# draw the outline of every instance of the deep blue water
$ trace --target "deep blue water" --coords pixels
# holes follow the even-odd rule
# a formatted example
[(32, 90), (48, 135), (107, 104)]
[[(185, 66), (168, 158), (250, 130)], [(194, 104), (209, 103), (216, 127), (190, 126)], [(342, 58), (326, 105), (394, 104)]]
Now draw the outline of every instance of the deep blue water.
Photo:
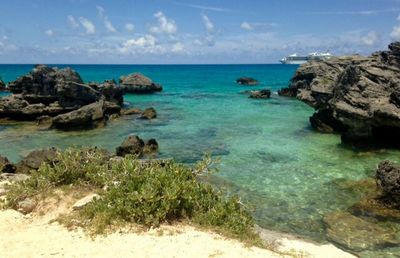
[[(79, 72), (85, 81), (101, 81), (107, 79), (117, 79), (122, 75), (134, 72), (141, 72), (164, 86), (164, 92), (152, 95), (125, 95), (126, 105), (142, 108), (153, 106), (158, 110), (158, 119), (151, 121), (140, 121), (128, 117), (110, 123), (105, 128), (80, 132), (38, 131), (30, 124), (0, 126), (0, 154), (6, 156), (15, 161), (32, 149), (50, 146), (63, 148), (74, 145), (95, 145), (112, 150), (129, 134), (137, 134), (143, 138), (156, 138), (160, 145), (160, 157), (172, 157), (183, 162), (193, 162), (200, 159), (206, 151), (221, 157), (220, 172), (213, 181), (219, 187), (239, 195), (247, 202), (259, 224), (272, 229), (298, 234), (320, 240), (324, 239), (324, 227), (321, 220), (324, 215), (333, 211), (346, 209), (363, 197), (362, 191), (355, 191), (345, 187), (354, 181), (361, 180), (371, 176), (377, 163), (384, 158), (400, 161), (400, 152), (388, 150), (362, 153), (340, 146), (340, 136), (329, 134), (320, 134), (311, 130), (308, 119), (313, 112), (311, 108), (296, 100), (273, 95), (270, 100), (254, 100), (239, 92), (249, 89), (269, 88), (274, 92), (286, 85), (298, 66), (272, 65), (69, 65)], [(32, 65), (0, 65), (0, 77), (5, 81), (9, 81), (31, 70)], [(255, 87), (238, 86), (234, 81), (241, 76), (252, 76), (262, 83)]]

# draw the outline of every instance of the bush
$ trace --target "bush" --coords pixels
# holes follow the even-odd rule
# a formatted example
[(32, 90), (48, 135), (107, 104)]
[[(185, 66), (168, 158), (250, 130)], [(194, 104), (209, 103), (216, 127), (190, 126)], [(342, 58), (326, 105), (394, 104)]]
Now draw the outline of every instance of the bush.
[(57, 188), (68, 185), (79, 187), (91, 187), (97, 190), (101, 198), (90, 203), (73, 216), (73, 220), (95, 233), (104, 233), (109, 226), (117, 222), (136, 223), (147, 227), (158, 226), (162, 223), (183, 220), (188, 220), (199, 225), (204, 226), (243, 240), (256, 239), (255, 235), (252, 230), (254, 224), (250, 215), (241, 206), (236, 198), (228, 198), (205, 183), (199, 182), (196, 177), (200, 174), (208, 173), (212, 160), (208, 158), (201, 162), (193, 169), (173, 161), (154, 161), (145, 163), (133, 156), (127, 156), (123, 158), (109, 161), (107, 155), (96, 149), (69, 149), (64, 152), (60, 153), (52, 164), (42, 164), (38, 171), (29, 179), (13, 186), (7, 197), (9, 207), (16, 208), (18, 202), (28, 197), (35, 197), (42, 196)]

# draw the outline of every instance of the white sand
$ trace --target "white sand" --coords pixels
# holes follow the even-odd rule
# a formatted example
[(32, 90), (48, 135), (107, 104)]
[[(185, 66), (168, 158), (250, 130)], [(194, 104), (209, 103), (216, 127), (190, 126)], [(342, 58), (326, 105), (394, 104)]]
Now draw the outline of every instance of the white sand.
[(262, 257), (298, 257), (345, 258), (355, 257), (331, 245), (319, 245), (267, 230), (263, 230), (263, 238), (273, 245), (275, 252), (268, 250), (254, 247), (250, 248), (235, 240), (227, 239), (211, 232), (204, 232), (187, 225), (163, 226), (161, 228), (141, 233), (116, 233), (105, 236), (100, 236), (92, 239), (79, 230), (70, 231), (57, 223), (50, 222), (60, 214), (70, 212), (76, 199), (70, 196), (63, 196), (63, 201), (51, 200), (38, 206), (33, 214), (26, 216), (14, 210), (0, 210), (0, 258), (57, 257), (130, 257), (146, 258), (179, 257), (185, 258), (210, 257), (244, 258), (249, 257), (253, 258)]

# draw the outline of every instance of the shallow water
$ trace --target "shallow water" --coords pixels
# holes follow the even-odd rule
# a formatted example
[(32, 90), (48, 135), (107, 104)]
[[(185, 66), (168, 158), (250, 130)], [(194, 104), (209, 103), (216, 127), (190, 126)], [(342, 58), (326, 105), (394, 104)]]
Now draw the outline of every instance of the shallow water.
[[(322, 221), (323, 215), (333, 211), (346, 209), (363, 197), (363, 191), (355, 191), (345, 187), (348, 181), (360, 180), (372, 176), (377, 163), (385, 158), (400, 162), (400, 151), (384, 150), (373, 152), (360, 152), (341, 146), (339, 135), (322, 134), (312, 131), (307, 118), (314, 112), (311, 108), (296, 100), (280, 97), (275, 94), (268, 100), (254, 100), (239, 92), (249, 89), (269, 88), (276, 92), (280, 88), (285, 86), (297, 67), (280, 65), (252, 65), (146, 66), (92, 66), (72, 65), (86, 81), (100, 81), (113, 78), (136, 71), (142, 72), (164, 86), (164, 91), (159, 94), (143, 96), (127, 95), (125, 99), (127, 105), (143, 108), (152, 106), (157, 109), (158, 119), (151, 121), (142, 121), (127, 117), (120, 120), (111, 122), (105, 127), (97, 130), (76, 132), (38, 131), (31, 124), (0, 126), (0, 154), (6, 156), (15, 161), (32, 149), (50, 146), (56, 146), (62, 148), (73, 145), (95, 145), (112, 150), (129, 134), (137, 134), (144, 138), (156, 138), (160, 145), (161, 157), (171, 157), (184, 162), (193, 162), (201, 158), (205, 151), (221, 157), (220, 172), (217, 176), (226, 190), (240, 195), (248, 204), (260, 225), (277, 230), (298, 234), (323, 241), (325, 236)], [(0, 65), (0, 76), (6, 81), (12, 80), (30, 70), (32, 66), (18, 66)], [(256, 87), (237, 86), (234, 80), (241, 76), (252, 76), (261, 81), (261, 85)]]

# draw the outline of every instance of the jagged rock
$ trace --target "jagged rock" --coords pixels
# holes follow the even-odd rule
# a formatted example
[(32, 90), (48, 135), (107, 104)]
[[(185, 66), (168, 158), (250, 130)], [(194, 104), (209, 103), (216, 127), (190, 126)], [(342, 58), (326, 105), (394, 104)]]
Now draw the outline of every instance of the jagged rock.
[(79, 210), (83, 208), (91, 202), (93, 202), (95, 200), (100, 199), (100, 196), (97, 194), (91, 194), (77, 201), (72, 207), (73, 210)]
[(70, 130), (72, 128), (76, 128), (89, 127), (95, 125), (95, 123), (100, 121), (104, 119), (104, 101), (100, 101), (81, 107), (80, 109), (64, 114), (59, 115), (53, 118), (52, 124), (54, 128), (66, 130)]
[(256, 85), (259, 83), (256, 79), (249, 77), (241, 77), (236, 80), (236, 83), (242, 85), (247, 85), (251, 86)]
[(12, 164), (7, 158), (0, 155), (0, 173), (15, 173), (16, 169), (15, 165)]
[(145, 119), (150, 120), (156, 118), (157, 116), (156, 110), (154, 108), (150, 107), (150, 108), (145, 109), (141, 115), (140, 117), (141, 119)]
[(116, 155), (119, 156), (124, 156), (128, 154), (137, 155), (140, 157), (143, 153), (143, 149), (145, 145), (143, 140), (137, 136), (135, 135), (129, 135), (116, 150)]
[(266, 99), (270, 98), (271, 94), (271, 91), (267, 89), (262, 90), (252, 91), (251, 90), (249, 98), (260, 99)]
[(388, 227), (379, 226), (376, 222), (370, 222), (364, 219), (354, 216), (347, 212), (336, 212), (327, 215), (324, 217), (324, 221), (327, 227), (326, 231), (327, 237), (329, 240), (341, 246), (354, 251), (360, 251), (373, 249), (379, 247), (383, 247), (396, 246), (400, 244), (400, 238), (395, 229)]
[(57, 149), (55, 148), (51, 148), (47, 149), (35, 150), (31, 152), (25, 157), (17, 164), (17, 172), (19, 173), (28, 174), (33, 170), (37, 170), (43, 162), (44, 163), (49, 163), (55, 160), (57, 156)]
[(124, 91), (123, 87), (119, 87), (114, 80), (105, 80), (104, 82), (100, 84), (94, 83), (90, 83), (89, 86), (93, 88), (99, 92), (104, 96), (106, 101), (113, 102), (121, 106), (123, 105), (123, 99)]
[(153, 82), (151, 79), (139, 73), (135, 73), (127, 76), (121, 76), (120, 79), (120, 85), (127, 93), (142, 94), (153, 93), (157, 92), (162, 91), (162, 86)]
[(376, 170), (376, 174), (375, 176), (377, 184), (380, 189), (383, 193), (383, 194), (400, 207), (400, 166), (395, 165), (393, 162), (385, 160), (381, 162), (378, 166)]
[[(339, 58), (333, 58), (323, 61), (311, 61), (301, 66), (291, 80), (290, 86), (279, 93), (287, 96), (294, 95), (301, 100), (315, 108), (318, 114), (312, 119), (315, 128), (320, 128), (324, 131), (328, 131), (324, 126), (320, 126), (318, 121), (321, 121), (336, 131), (330, 124), (340, 124), (342, 139), (343, 143), (348, 143), (358, 146), (380, 145), (394, 147), (400, 147), (400, 110), (399, 106), (400, 78), (400, 54), (398, 50), (400, 46), (400, 42), (394, 42), (389, 47), (390, 51), (377, 52), (368, 57), (354, 56)], [(323, 121), (330, 121), (329, 125)]]
[(135, 115), (142, 114), (142, 110), (141, 110), (137, 108), (132, 108), (130, 109), (122, 110), (122, 115)]
[(0, 91), (2, 91), (6, 90), (6, 85), (0, 78)]
[(45, 115), (47, 116), (42, 116), (37, 118), (36, 121), (37, 125), (42, 129), (48, 129), (52, 127), (52, 122), (53, 118), (49, 116)]

